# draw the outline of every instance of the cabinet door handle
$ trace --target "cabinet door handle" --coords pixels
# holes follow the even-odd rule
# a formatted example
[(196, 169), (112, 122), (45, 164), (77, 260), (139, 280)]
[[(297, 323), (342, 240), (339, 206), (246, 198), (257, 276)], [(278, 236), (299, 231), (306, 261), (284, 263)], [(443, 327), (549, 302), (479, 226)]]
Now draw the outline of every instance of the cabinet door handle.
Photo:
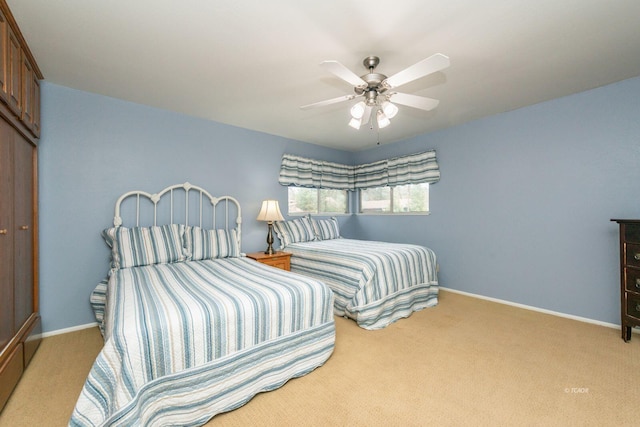
[[(21, 227), (20, 225), (20, 230), (28, 230), (29, 228), (29, 226), (27, 225), (22, 225)], [(640, 256), (640, 254), (636, 254), (639, 256)]]
[(8, 230), (6, 229), (0, 229), (0, 235), (4, 235), (8, 234)]
[(637, 304), (636, 302), (635, 311), (640, 313), (640, 302), (638, 302)]
[(640, 289), (640, 278), (637, 278), (635, 283), (635, 287), (638, 289)]

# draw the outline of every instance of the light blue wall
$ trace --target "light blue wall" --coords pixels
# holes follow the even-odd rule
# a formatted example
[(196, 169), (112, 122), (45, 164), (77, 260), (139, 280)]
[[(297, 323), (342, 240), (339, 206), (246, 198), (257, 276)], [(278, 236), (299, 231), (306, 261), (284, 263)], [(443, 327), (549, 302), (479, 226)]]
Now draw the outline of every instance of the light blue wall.
[[(234, 195), (243, 207), (243, 250), (248, 253), (266, 248), (266, 224), (255, 221), (262, 199), (277, 198), (286, 216), (287, 190), (277, 183), (281, 157), (284, 152), (338, 162), (351, 157), (350, 153), (303, 143), (79, 91), (44, 82), (42, 86), (42, 137), (39, 148), (40, 202), (40, 306), (44, 332), (95, 322), (88, 301), (91, 290), (107, 274), (109, 253), (99, 232), (112, 224), (114, 203), (121, 193), (136, 189), (154, 192), (172, 184), (188, 181), (206, 188), (214, 195)], [(342, 217), (341, 222), (345, 224), (352, 218)]]
[(436, 148), (441, 172), (441, 181), (431, 187), (430, 216), (358, 216), (357, 238), (416, 243), (432, 247), (439, 257), (441, 286), (615, 324), (619, 324), (618, 224), (610, 222), (610, 218), (640, 218), (640, 77), (615, 84), (491, 117), (405, 141), (356, 153), (353, 162), (360, 163)]
[(359, 163), (436, 148), (443, 178), (431, 188), (431, 216), (366, 216), (340, 217), (342, 233), (347, 237), (425, 244), (436, 251), (440, 265), (440, 281), (442, 286), (611, 323), (619, 323), (617, 226), (608, 219), (616, 217), (640, 217), (640, 77), (609, 86), (468, 123), (464, 125), (356, 153), (329, 149), (44, 83), (42, 87), (43, 137), (40, 144), (40, 298), (44, 332), (94, 322), (87, 300), (92, 289), (107, 272), (108, 252), (98, 233), (112, 222), (114, 200), (123, 192), (136, 188), (154, 192), (173, 183), (189, 181), (209, 189), (212, 193), (236, 195), (243, 207), (243, 251), (262, 250), (267, 227), (255, 220), (262, 199), (273, 197), (286, 207), (286, 189), (276, 183), (280, 160), (283, 152), (343, 163)]

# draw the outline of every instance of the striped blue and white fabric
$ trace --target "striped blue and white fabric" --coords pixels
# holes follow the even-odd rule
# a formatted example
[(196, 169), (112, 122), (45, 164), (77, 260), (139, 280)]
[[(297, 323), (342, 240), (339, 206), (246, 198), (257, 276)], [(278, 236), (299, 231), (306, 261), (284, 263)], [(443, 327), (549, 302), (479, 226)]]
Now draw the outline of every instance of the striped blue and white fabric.
[(440, 173), (435, 151), (428, 151), (411, 155), (393, 158), (389, 159), (387, 165), (388, 169), (387, 173), (389, 186), (397, 186), (409, 184), (430, 183), (435, 183), (439, 181), (440, 177)]
[(339, 225), (336, 217), (332, 217), (328, 219), (311, 219), (317, 240), (324, 240), (335, 239), (340, 238)]
[(229, 230), (225, 229), (206, 229), (196, 226), (187, 226), (184, 233), (185, 249), (189, 255), (189, 259), (194, 261), (206, 259), (224, 258), (231, 257), (240, 257), (239, 243), (236, 230), (234, 229)]
[(440, 174), (435, 150), (422, 152), (353, 166), (333, 163), (284, 154), (282, 160), (279, 178), (279, 184), (287, 186), (298, 186), (302, 187), (335, 189), (351, 191), (386, 186), (397, 186), (409, 184), (432, 183), (439, 182)]
[(345, 239), (344, 238), (287, 245), (286, 251), (291, 253), (291, 271), (319, 279), (326, 283), (335, 293), (334, 311), (336, 315), (349, 317), (355, 320), (359, 326), (368, 329), (380, 329), (402, 318), (410, 316), (412, 312), (437, 305), (438, 288), (436, 256), (431, 249), (415, 245)]
[(174, 224), (146, 227), (117, 227), (104, 230), (103, 237), (112, 250), (112, 267), (117, 268), (126, 268), (163, 263), (180, 262), (186, 260), (183, 248), (183, 241), (184, 225)]
[(279, 177), (279, 184), (287, 186), (297, 186), (311, 188), (320, 188), (344, 190), (353, 190), (354, 182), (354, 171), (353, 166), (324, 161), (301, 157), (288, 154), (284, 154), (282, 158), (281, 167)]
[(108, 277), (104, 279), (95, 287), (90, 296), (90, 304), (94, 313), (97, 322), (101, 333), (104, 337), (104, 316), (106, 305), (106, 292), (108, 284)]
[(320, 281), (295, 275), (242, 257), (166, 264), (156, 264), (112, 271), (106, 290), (104, 347), (95, 361), (70, 420), (70, 426), (195, 426), (204, 424), (214, 415), (242, 406), (257, 393), (278, 388), (291, 378), (305, 375), (325, 362), (332, 353), (335, 341), (335, 327), (333, 317), (333, 293)]
[(292, 243), (301, 242), (306, 242), (316, 240), (315, 232), (309, 215), (292, 220), (284, 221), (276, 221), (273, 226), (276, 233), (281, 243), (281, 248), (284, 248)]

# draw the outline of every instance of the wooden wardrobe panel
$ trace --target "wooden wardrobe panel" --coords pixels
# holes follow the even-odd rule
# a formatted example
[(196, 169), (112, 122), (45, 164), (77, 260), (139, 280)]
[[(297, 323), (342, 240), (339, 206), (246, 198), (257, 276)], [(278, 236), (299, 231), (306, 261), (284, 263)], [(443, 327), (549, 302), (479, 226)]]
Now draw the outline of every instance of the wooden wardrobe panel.
[(22, 57), (20, 45), (19, 41), (13, 31), (9, 27), (7, 34), (7, 38), (8, 78), (8, 96), (9, 106), (18, 117), (20, 117), (22, 113), (22, 81), (21, 77)]
[(14, 326), (13, 295), (13, 267), (14, 263), (13, 250), (13, 237), (11, 233), (13, 229), (13, 208), (12, 199), (14, 182), (12, 174), (13, 168), (13, 129), (4, 122), (0, 122), (0, 354), (15, 333)]
[(12, 392), (19, 380), (24, 370), (24, 366), (23, 362), (24, 358), (23, 351), (23, 345), (21, 343), (11, 350), (6, 359), (0, 366), (0, 409), (2, 409), (9, 398)]
[(14, 161), (15, 190), (14, 197), (14, 226), (15, 234), (14, 243), (15, 265), (14, 270), (15, 326), (16, 330), (27, 320), (33, 311), (33, 232), (34, 226), (33, 219), (33, 196), (34, 192), (33, 171), (33, 163), (34, 147), (15, 132)]
[(8, 94), (9, 90), (8, 85), (9, 72), (8, 67), (9, 67), (8, 58), (8, 23), (6, 17), (0, 9), (0, 99), (5, 102), (8, 102)]

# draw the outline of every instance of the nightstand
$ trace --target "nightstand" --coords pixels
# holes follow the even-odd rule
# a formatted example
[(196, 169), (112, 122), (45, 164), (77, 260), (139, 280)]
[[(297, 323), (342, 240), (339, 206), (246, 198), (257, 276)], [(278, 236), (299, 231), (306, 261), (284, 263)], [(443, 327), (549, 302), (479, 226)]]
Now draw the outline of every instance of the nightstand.
[(288, 271), (290, 271), (290, 261), (291, 253), (284, 252), (278, 251), (271, 255), (265, 254), (264, 252), (248, 253), (246, 256), (259, 262), (268, 265)]

